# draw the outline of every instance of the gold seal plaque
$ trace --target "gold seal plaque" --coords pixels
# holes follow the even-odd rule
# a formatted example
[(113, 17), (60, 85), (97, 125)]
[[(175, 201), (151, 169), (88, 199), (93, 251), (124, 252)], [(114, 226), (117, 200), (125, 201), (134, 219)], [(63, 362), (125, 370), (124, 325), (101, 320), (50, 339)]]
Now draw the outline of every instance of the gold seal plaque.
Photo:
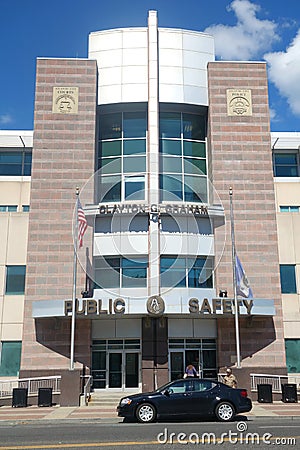
[(53, 113), (68, 114), (78, 114), (78, 87), (53, 87), (53, 100), (52, 111)]
[(228, 116), (252, 116), (252, 104), (251, 89), (227, 89), (227, 112)]

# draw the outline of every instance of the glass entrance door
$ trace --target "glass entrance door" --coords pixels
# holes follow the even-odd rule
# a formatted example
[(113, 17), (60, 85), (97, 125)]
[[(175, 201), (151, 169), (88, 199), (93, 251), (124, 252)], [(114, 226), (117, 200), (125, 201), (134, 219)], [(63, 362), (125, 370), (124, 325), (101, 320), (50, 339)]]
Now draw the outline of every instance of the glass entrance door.
[(169, 366), (170, 380), (172, 381), (183, 377), (187, 365), (192, 364), (196, 369), (200, 377), (213, 379), (217, 379), (216, 354), (216, 341), (213, 339), (200, 339), (202, 338), (194, 339), (175, 338), (173, 339), (169, 339)]
[(136, 339), (126, 340), (101, 340), (93, 341), (92, 354), (92, 365), (93, 387), (96, 389), (114, 389), (121, 390), (129, 388), (138, 389), (140, 381), (140, 341)]
[(139, 353), (135, 352), (130, 352), (125, 350), (121, 352), (109, 352), (108, 357), (108, 375), (109, 381), (108, 388), (138, 388), (139, 380)]
[(108, 387), (111, 388), (121, 388), (122, 386), (122, 352), (117, 352), (119, 353), (109, 353), (108, 357), (109, 361), (108, 365), (109, 371), (109, 383)]
[(192, 364), (196, 369), (201, 378), (202, 372), (201, 367), (202, 367), (200, 358), (202, 353), (198, 350), (186, 350), (170, 351), (170, 367), (171, 381), (182, 378), (185, 372), (186, 365)]
[(125, 355), (125, 388), (133, 388), (138, 387), (139, 381), (139, 354), (135, 352), (126, 352)]

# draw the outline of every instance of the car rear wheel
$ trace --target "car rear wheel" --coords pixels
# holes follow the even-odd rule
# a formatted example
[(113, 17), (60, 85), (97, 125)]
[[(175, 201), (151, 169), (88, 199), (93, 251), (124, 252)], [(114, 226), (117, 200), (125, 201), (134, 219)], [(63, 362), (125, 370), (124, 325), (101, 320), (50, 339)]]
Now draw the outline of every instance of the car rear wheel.
[(232, 420), (235, 414), (235, 411), (233, 406), (228, 402), (222, 402), (218, 404), (215, 411), (216, 416), (218, 420), (226, 422)]
[(152, 404), (148, 403), (144, 403), (140, 405), (139, 405), (136, 411), (136, 416), (137, 420), (141, 423), (150, 423), (154, 421), (156, 417), (156, 410), (154, 406)]

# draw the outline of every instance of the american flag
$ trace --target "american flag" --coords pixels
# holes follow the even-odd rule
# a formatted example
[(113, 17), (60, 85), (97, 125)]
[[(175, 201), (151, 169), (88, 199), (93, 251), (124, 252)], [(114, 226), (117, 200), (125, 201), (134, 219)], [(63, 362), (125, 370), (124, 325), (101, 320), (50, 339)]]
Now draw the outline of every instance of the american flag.
[(78, 215), (78, 241), (79, 247), (80, 249), (83, 245), (83, 237), (86, 231), (88, 224), (87, 226), (87, 222), (85, 214), (80, 201), (78, 197), (78, 203), (77, 207)]

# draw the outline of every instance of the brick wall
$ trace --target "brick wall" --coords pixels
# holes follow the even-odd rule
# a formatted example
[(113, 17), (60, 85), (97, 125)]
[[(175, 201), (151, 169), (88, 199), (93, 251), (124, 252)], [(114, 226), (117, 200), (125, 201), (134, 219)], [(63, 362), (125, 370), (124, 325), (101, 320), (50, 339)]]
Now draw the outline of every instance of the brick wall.
[[(73, 247), (72, 228), (75, 203), (75, 191), (76, 185), (81, 189), (94, 172), (97, 69), (95, 61), (84, 59), (37, 59), (32, 172), (26, 283), (23, 339), (22, 350), (21, 371), (45, 368), (65, 368), (69, 367), (70, 344), (70, 319), (51, 318), (47, 319), (32, 319), (32, 301), (60, 299), (71, 299), (73, 282)], [(62, 87), (78, 87), (79, 97), (77, 114), (52, 113), (53, 86)], [(76, 320), (75, 357), (78, 367), (89, 365), (90, 353), (90, 320)], [(78, 297), (85, 286), (85, 275), (78, 264), (77, 292)], [(89, 237), (85, 235), (85, 244), (89, 243)]]
[[(236, 249), (256, 298), (267, 298), (275, 300), (276, 314), (274, 318), (240, 319), (241, 341), (241, 352), (244, 366), (285, 367), (285, 361), (279, 268), (271, 146), (269, 120), (268, 93), (265, 63), (237, 63), (213, 62), (208, 64), (209, 100), (209, 143), (211, 154), (211, 171), (213, 182), (225, 209), (226, 219), (226, 238), (224, 250), (223, 230), (216, 230), (216, 250), (220, 260), (216, 276), (216, 289), (228, 289), (228, 297), (233, 295), (232, 280), (229, 187), (233, 187), (233, 201)], [(229, 319), (218, 319), (219, 366), (231, 365), (231, 356), (236, 354), (234, 321)], [(226, 89), (250, 89), (252, 96), (252, 116), (227, 116)]]

